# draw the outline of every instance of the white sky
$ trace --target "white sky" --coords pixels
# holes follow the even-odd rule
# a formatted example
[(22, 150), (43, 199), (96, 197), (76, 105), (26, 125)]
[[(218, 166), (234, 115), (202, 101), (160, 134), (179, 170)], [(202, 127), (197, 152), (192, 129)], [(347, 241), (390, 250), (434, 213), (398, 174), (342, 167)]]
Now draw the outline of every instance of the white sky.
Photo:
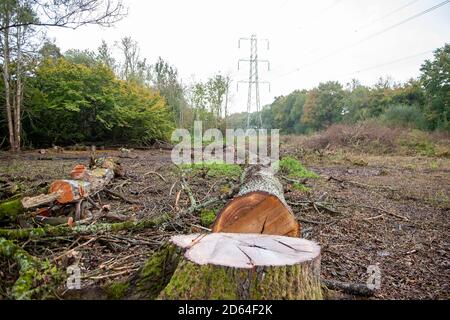
[[(248, 80), (248, 64), (242, 62), (241, 71), (237, 71), (237, 61), (241, 58), (248, 59), (249, 53), (248, 41), (238, 49), (238, 38), (253, 35), (270, 40), (270, 51), (261, 43), (259, 50), (259, 59), (270, 59), (272, 68), (269, 73), (264, 65), (260, 66), (260, 80), (271, 81), (271, 93), (267, 86), (261, 85), (261, 105), (270, 104), (275, 96), (286, 95), (296, 89), (309, 89), (327, 80), (337, 80), (344, 84), (355, 77), (364, 84), (373, 85), (380, 76), (390, 76), (396, 81), (404, 81), (419, 74), (419, 68), (424, 59), (432, 57), (432, 52), (396, 63), (358, 73), (356, 71), (387, 63), (440, 47), (450, 42), (450, 3), (378, 36), (353, 46), (358, 41), (442, 2), (444, 0), (417, 0), (409, 6), (381, 20), (376, 20), (413, 1), (407, 0), (244, 0), (124, 0), (129, 9), (129, 16), (111, 28), (102, 28), (95, 26), (84, 27), (76, 30), (50, 29), (48, 33), (64, 51), (71, 48), (96, 50), (102, 39), (111, 44), (125, 36), (130, 36), (140, 44), (142, 57), (146, 57), (152, 64), (160, 56), (177, 67), (184, 84), (189, 83), (192, 79), (203, 80), (219, 71), (223, 74), (230, 74), (234, 80)], [(236, 92), (236, 83), (232, 83), (231, 94), (231, 112), (245, 111), (247, 102), (247, 88), (244, 84)]]

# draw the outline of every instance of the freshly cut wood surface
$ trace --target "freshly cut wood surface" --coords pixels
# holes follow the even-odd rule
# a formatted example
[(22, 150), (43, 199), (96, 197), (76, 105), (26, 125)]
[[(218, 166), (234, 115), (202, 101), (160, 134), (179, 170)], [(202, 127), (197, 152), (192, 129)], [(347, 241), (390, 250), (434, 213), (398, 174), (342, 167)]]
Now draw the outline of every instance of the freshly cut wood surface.
[(244, 178), (244, 182), (238, 195), (227, 204), (219, 214), (213, 227), (213, 232), (236, 233), (254, 233), (295, 237), (300, 237), (300, 227), (290, 208), (286, 202), (284, 197), (283, 188), (271, 169), (259, 166), (255, 166), (248, 171)]
[(320, 247), (316, 243), (304, 239), (289, 237), (254, 234), (218, 233), (214, 233), (206, 235), (197, 234), (173, 236), (172, 241), (177, 246), (187, 249), (185, 256), (188, 260), (200, 265), (211, 264), (239, 268), (253, 268), (257, 266), (282, 266), (298, 264), (317, 258), (320, 254)]
[(320, 248), (316, 243), (303, 239), (290, 237), (256, 234), (215, 233), (204, 235), (198, 234), (182, 236), (174, 236), (171, 241), (177, 246), (186, 250), (169, 282), (159, 295), (158, 299), (186, 299), (190, 300), (219, 299), (236, 299), (257, 300), (280, 299), (306, 300), (323, 298), (320, 279)]

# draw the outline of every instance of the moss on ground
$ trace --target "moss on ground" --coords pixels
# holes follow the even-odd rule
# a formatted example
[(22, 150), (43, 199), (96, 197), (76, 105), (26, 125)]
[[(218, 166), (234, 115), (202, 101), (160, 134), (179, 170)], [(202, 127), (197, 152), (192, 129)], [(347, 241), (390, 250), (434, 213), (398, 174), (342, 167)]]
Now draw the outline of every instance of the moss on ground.
[(213, 222), (214, 222), (216, 218), (216, 214), (214, 210), (203, 210), (200, 215), (201, 225), (205, 227), (210, 227)]
[(23, 212), (23, 209), (20, 198), (16, 197), (16, 198), (11, 199), (1, 202), (0, 203), (0, 221), (7, 221), (15, 219), (17, 216)]
[(117, 300), (124, 298), (127, 292), (130, 287), (130, 283), (118, 282), (110, 285), (105, 289), (108, 299)]

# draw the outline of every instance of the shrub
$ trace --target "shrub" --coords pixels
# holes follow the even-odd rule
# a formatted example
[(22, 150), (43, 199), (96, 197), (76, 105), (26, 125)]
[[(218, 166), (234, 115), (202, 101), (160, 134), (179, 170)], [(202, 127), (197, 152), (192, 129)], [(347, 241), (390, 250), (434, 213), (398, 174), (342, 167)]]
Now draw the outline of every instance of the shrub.
[(381, 120), (384, 123), (391, 126), (399, 126), (409, 128), (414, 128), (423, 130), (427, 129), (427, 123), (425, 118), (422, 112), (418, 106), (412, 105), (393, 105), (388, 107), (384, 114), (382, 115)]

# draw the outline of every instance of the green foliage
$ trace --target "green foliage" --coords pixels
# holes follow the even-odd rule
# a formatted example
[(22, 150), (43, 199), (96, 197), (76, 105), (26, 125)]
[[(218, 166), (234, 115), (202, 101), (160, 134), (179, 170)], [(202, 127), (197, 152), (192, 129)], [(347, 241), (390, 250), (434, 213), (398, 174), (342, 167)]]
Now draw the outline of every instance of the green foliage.
[(387, 109), (381, 117), (382, 122), (388, 125), (395, 126), (407, 127), (411, 127), (419, 129), (426, 129), (427, 127), (426, 119), (418, 106), (412, 105), (393, 105), (387, 108)]
[(216, 213), (212, 210), (203, 210), (200, 215), (200, 217), (201, 225), (205, 227), (210, 227), (213, 222), (215, 221), (216, 217)]
[(319, 176), (315, 173), (305, 168), (297, 159), (290, 157), (284, 157), (284, 158), (280, 160), (279, 165), (282, 173), (290, 177), (295, 178), (318, 178)]
[(311, 189), (307, 187), (302, 184), (298, 183), (294, 183), (293, 186), (294, 189), (301, 192), (309, 192), (310, 190)]
[[(261, 113), (264, 126), (268, 128), (275, 128), (286, 134), (295, 133), (309, 133), (320, 130), (341, 122), (352, 123), (374, 119), (380, 119), (385, 123), (389, 125), (431, 130), (450, 130), (450, 43), (436, 50), (433, 60), (425, 61), (421, 69), (422, 73), (421, 77), (417, 79), (411, 79), (401, 84), (395, 83), (389, 78), (380, 78), (376, 84), (370, 87), (363, 85), (354, 79), (343, 89), (342, 85), (337, 82), (328, 82), (319, 84), (319, 86), (308, 91), (295, 91), (287, 96), (276, 97), (273, 103), (264, 107)], [(243, 121), (247, 115), (243, 113), (233, 117), (233, 127), (243, 127)]]
[(186, 102), (185, 102), (183, 89), (178, 79), (178, 72), (176, 68), (165, 61), (160, 57), (159, 57), (158, 61), (152, 66), (153, 74), (153, 85), (160, 93), (164, 97), (173, 116), (176, 123), (182, 126), (182, 115)]
[(421, 80), (425, 90), (426, 100), (425, 113), (430, 125), (430, 129), (439, 129), (450, 130), (450, 48), (450, 44), (446, 44), (443, 48), (439, 48), (435, 52), (433, 61), (426, 60), (421, 69), (422, 73)]
[(190, 87), (189, 94), (190, 105), (193, 110), (193, 120), (198, 120), (203, 121), (204, 128), (214, 128), (223, 127), (223, 117), (228, 114), (225, 101), (228, 88), (230, 84), (230, 78), (218, 74), (209, 78), (206, 83), (199, 82), (194, 84)]
[(92, 141), (133, 142), (143, 144), (150, 143), (153, 139), (167, 140), (173, 126), (164, 101), (157, 92), (134, 83), (118, 80), (108, 66), (102, 64), (88, 65), (71, 62), (64, 58), (54, 60), (45, 60), (36, 71), (35, 77), (30, 80), (31, 89), (26, 101), (30, 116), (25, 119), (24, 126), (29, 138), (35, 145), (64, 144)]
[(318, 87), (309, 92), (305, 103), (301, 120), (302, 123), (314, 129), (321, 129), (340, 121), (342, 117), (344, 92), (342, 85), (337, 82), (320, 83)]

